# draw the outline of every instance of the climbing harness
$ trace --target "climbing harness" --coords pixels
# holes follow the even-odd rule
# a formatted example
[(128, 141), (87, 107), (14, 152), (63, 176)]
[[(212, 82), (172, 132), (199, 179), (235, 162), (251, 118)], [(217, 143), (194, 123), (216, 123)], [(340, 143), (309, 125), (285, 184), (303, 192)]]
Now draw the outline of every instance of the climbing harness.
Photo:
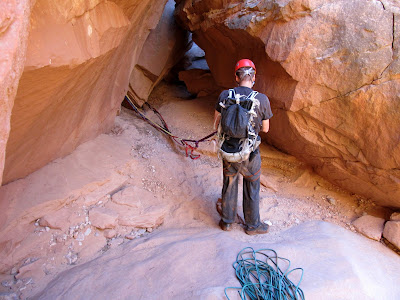
[(199, 158), (201, 154), (195, 154), (194, 151), (199, 147), (199, 143), (211, 140), (208, 140), (218, 132), (216, 131), (198, 140), (190, 139), (184, 139), (179, 137), (172, 134), (165, 121), (161, 114), (153, 107), (147, 102), (144, 103), (148, 108), (152, 110), (159, 119), (161, 121), (162, 125), (156, 123), (151, 120), (144, 115), (134, 103), (131, 98), (132, 98), (132, 94), (128, 93), (125, 97), (125, 99), (130, 105), (136, 114), (156, 129), (161, 132), (168, 135), (171, 139), (179, 145), (185, 147), (185, 151), (186, 157), (189, 157), (194, 160)]
[[(304, 300), (304, 293), (299, 287), (303, 277), (304, 272), (302, 268), (297, 268), (290, 270), (290, 260), (278, 256), (276, 252), (271, 249), (261, 249), (257, 251), (250, 247), (247, 247), (240, 251), (233, 265), (237, 278), (240, 282), (242, 287), (229, 287), (225, 288), (226, 299), (230, 299), (227, 294), (227, 289), (239, 289), (238, 293), (242, 300), (250, 299), (253, 300), (257, 299), (270, 300)], [(286, 277), (295, 270), (301, 270), (301, 276), (297, 285), (296, 285)], [(288, 266), (283, 272), (278, 265), (278, 260), (284, 260)]]

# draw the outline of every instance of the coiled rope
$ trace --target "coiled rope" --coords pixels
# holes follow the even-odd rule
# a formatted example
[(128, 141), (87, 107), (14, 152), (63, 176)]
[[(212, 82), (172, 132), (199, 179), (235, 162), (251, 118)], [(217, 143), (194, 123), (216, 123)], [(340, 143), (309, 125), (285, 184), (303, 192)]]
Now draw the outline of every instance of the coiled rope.
[[(296, 299), (304, 300), (304, 293), (299, 287), (303, 277), (304, 272), (302, 268), (296, 268), (290, 271), (290, 260), (278, 256), (274, 250), (270, 249), (261, 249), (257, 251), (250, 247), (247, 247), (240, 251), (233, 265), (237, 277), (242, 287), (229, 287), (225, 288), (225, 296), (230, 299), (227, 294), (227, 289), (240, 289), (238, 292), (242, 300), (250, 299), (280, 300), (292, 300)], [(301, 270), (301, 278), (296, 286), (287, 276), (295, 270)], [(286, 270), (282, 271), (278, 264), (278, 260), (283, 260), (287, 266)], [(270, 255), (263, 253), (267, 251)]]
[(155, 113), (159, 119), (161, 121), (162, 125), (156, 123), (148, 118), (141, 112), (140, 112), (138, 108), (131, 99), (132, 95), (131, 96), (129, 92), (125, 97), (125, 99), (130, 105), (136, 114), (156, 129), (161, 132), (168, 135), (171, 139), (179, 145), (185, 147), (186, 157), (190, 157), (192, 159), (198, 159), (200, 156), (200, 154), (195, 154), (194, 151), (199, 147), (199, 143), (202, 142), (209, 141), (209, 139), (217, 133), (216, 131), (198, 140), (188, 139), (184, 139), (179, 137), (172, 134), (167, 125), (164, 119), (158, 111), (154, 108), (147, 102), (144, 104)]

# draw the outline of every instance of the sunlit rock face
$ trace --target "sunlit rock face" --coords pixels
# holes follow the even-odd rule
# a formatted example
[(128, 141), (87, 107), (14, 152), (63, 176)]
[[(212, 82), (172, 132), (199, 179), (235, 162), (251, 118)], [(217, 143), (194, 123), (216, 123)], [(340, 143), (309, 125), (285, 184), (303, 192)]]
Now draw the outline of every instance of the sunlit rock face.
[(0, 186), (2, 181), (2, 176), (4, 167), (6, 146), (10, 131), (10, 124), (11, 114), (14, 103), (15, 96), (17, 92), (18, 83), (24, 67), (25, 55), (27, 41), (28, 35), (29, 19), (31, 8), (31, 1), (27, 0), (25, 1), (5, 0), (0, 2)]
[(234, 64), (240, 58), (251, 58), (257, 67), (256, 89), (267, 94), (271, 100), (274, 116), (271, 120), (271, 129), (268, 135), (269, 142), (309, 163), (323, 176), (342, 187), (370, 198), (385, 206), (400, 207), (400, 69), (399, 60), (400, 4), (396, 1), (297, 0), (235, 1), (202, 0), (198, 1), (178, 1), (177, 15), (181, 23), (193, 32), (193, 39), (206, 53), (206, 60), (218, 85), (227, 87), (235, 85), (233, 76)]
[[(7, 117), (12, 109), (8, 132), (3, 126), (3, 109), (2, 114), (0, 153), (6, 143), (5, 165), (3, 175), (3, 184), (25, 176), (54, 159), (68, 154), (80, 144), (111, 128), (127, 89), (130, 75), (139, 58), (144, 44), (151, 30), (156, 27), (163, 12), (166, 0), (119, 0), (113, 1), (91, 0), (76, 0), (62, 1), (36, 0), (33, 7), (21, 11), (15, 10), (15, 21), (24, 18), (30, 21), (30, 25), (13, 37), (27, 40), (24, 70), (20, 80), (16, 97), (12, 107), (13, 96), (5, 99), (8, 107)], [(0, 30), (0, 39), (4, 39), (4, 33)], [(5, 24), (2, 20), (0, 28), (4, 28)], [(17, 7), (14, 1), (8, 1)], [(22, 67), (20, 62), (17, 67)]]

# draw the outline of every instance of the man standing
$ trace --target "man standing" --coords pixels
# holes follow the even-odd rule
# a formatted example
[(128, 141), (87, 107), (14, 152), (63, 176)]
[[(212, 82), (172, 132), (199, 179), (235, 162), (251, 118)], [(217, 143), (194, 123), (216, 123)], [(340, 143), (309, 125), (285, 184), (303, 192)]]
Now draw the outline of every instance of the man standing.
[[(245, 232), (250, 235), (257, 234), (263, 234), (268, 232), (268, 225), (260, 221), (259, 208), (260, 177), (261, 173), (261, 157), (257, 146), (250, 154), (248, 158), (239, 162), (229, 162), (223, 158), (223, 177), (222, 200), (222, 212), (219, 224), (222, 230), (227, 231), (231, 230), (236, 217), (238, 193), (238, 184), (239, 174), (243, 174), (243, 211), (246, 225)], [(253, 92), (252, 88), (255, 82), (256, 68), (252, 61), (248, 59), (243, 59), (238, 61), (235, 67), (235, 79), (239, 86), (233, 89), (235, 95), (241, 96), (248, 96)], [(260, 131), (269, 132), (269, 120), (272, 116), (269, 100), (266, 95), (259, 93), (254, 93), (255, 99), (259, 102), (255, 109), (255, 114), (252, 120), (253, 129), (258, 141), (260, 141), (258, 134)], [(233, 93), (228, 90), (224, 90), (220, 95), (217, 103), (215, 107), (214, 126), (216, 128), (220, 122), (223, 100), (228, 98)], [(238, 140), (228, 138), (228, 148), (241, 148), (234, 145)]]

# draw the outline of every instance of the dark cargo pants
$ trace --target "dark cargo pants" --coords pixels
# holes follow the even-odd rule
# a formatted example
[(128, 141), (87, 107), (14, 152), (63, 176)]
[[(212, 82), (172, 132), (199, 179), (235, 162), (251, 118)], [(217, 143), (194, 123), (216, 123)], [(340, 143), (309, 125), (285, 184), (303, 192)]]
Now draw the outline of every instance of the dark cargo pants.
[(239, 173), (243, 175), (243, 211), (246, 225), (251, 228), (255, 228), (260, 224), (259, 207), (260, 177), (261, 171), (261, 159), (259, 149), (258, 149), (251, 153), (249, 159), (240, 163), (231, 163), (223, 160), (223, 178), (222, 201), (222, 220), (227, 223), (234, 223), (236, 218), (237, 211), (238, 189)]

